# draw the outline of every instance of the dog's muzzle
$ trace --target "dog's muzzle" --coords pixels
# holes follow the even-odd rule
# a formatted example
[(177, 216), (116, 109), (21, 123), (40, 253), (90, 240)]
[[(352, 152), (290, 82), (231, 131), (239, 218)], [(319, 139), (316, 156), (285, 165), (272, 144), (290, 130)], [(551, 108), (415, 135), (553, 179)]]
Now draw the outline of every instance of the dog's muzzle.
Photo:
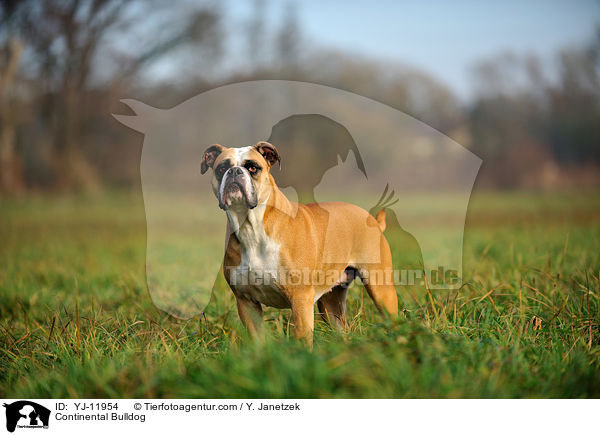
[(256, 192), (252, 183), (250, 175), (245, 168), (239, 166), (235, 166), (228, 169), (223, 176), (219, 193), (219, 207), (224, 210), (227, 210), (231, 207), (237, 205), (244, 205), (250, 209), (256, 208), (257, 203), (257, 197)]

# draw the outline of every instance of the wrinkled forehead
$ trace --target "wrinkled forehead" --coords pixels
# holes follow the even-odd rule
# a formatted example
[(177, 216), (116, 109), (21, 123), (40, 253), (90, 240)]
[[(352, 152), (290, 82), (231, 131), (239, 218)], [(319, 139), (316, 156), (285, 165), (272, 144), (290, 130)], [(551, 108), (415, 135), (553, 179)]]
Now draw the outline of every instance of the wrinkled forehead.
[(235, 148), (228, 148), (223, 151), (218, 157), (215, 162), (215, 167), (220, 163), (227, 160), (231, 163), (232, 166), (240, 166), (244, 162), (248, 160), (253, 160), (257, 162), (264, 162), (264, 159), (261, 154), (257, 151), (255, 147), (251, 146)]

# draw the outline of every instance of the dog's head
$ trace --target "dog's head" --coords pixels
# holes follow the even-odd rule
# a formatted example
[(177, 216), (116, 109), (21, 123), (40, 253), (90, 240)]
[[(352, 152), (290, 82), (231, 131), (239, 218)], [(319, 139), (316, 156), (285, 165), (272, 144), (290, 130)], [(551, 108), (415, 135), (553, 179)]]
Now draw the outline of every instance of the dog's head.
[(211, 146), (204, 152), (201, 163), (201, 174), (206, 173), (210, 167), (213, 171), (213, 176), (211, 182), (213, 191), (219, 202), (219, 207), (224, 210), (245, 208), (252, 209), (262, 202), (267, 200), (272, 184), (270, 170), (273, 165), (281, 161), (277, 150), (273, 145), (267, 142), (258, 142), (255, 146), (236, 148), (229, 148), (216, 144)]

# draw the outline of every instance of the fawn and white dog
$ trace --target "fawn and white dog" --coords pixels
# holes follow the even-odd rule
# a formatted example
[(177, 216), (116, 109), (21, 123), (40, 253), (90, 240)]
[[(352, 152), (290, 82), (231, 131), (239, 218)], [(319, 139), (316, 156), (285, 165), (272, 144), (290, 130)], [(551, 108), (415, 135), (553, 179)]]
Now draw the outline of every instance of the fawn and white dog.
[(360, 277), (368, 293), (381, 312), (394, 318), (398, 315), (397, 295), (391, 279), (392, 269), (392, 257), (388, 243), (383, 234), (385, 227), (385, 211), (381, 209), (376, 218), (361, 208), (351, 204), (340, 202), (301, 204), (289, 201), (278, 188), (269, 170), (280, 160), (277, 149), (270, 143), (260, 142), (253, 146), (234, 148), (212, 145), (204, 153), (201, 164), (202, 175), (212, 168), (212, 187), (220, 208), (227, 213), (229, 237), (226, 242), (224, 264), (224, 275), (236, 298), (239, 316), (252, 337), (262, 336), (262, 305), (280, 308), (291, 308), (296, 337), (305, 339), (311, 345), (314, 323), (314, 305), (316, 301), (322, 316), (336, 327), (344, 327), (345, 319), (347, 288), (355, 277)]

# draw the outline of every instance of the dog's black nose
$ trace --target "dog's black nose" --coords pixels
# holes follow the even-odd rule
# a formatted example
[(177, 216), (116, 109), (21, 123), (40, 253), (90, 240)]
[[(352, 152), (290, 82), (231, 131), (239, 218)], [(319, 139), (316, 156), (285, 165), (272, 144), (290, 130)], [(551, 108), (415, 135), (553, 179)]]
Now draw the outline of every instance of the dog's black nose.
[(236, 176), (243, 175), (243, 169), (240, 167), (232, 167), (231, 170), (232, 176)]

